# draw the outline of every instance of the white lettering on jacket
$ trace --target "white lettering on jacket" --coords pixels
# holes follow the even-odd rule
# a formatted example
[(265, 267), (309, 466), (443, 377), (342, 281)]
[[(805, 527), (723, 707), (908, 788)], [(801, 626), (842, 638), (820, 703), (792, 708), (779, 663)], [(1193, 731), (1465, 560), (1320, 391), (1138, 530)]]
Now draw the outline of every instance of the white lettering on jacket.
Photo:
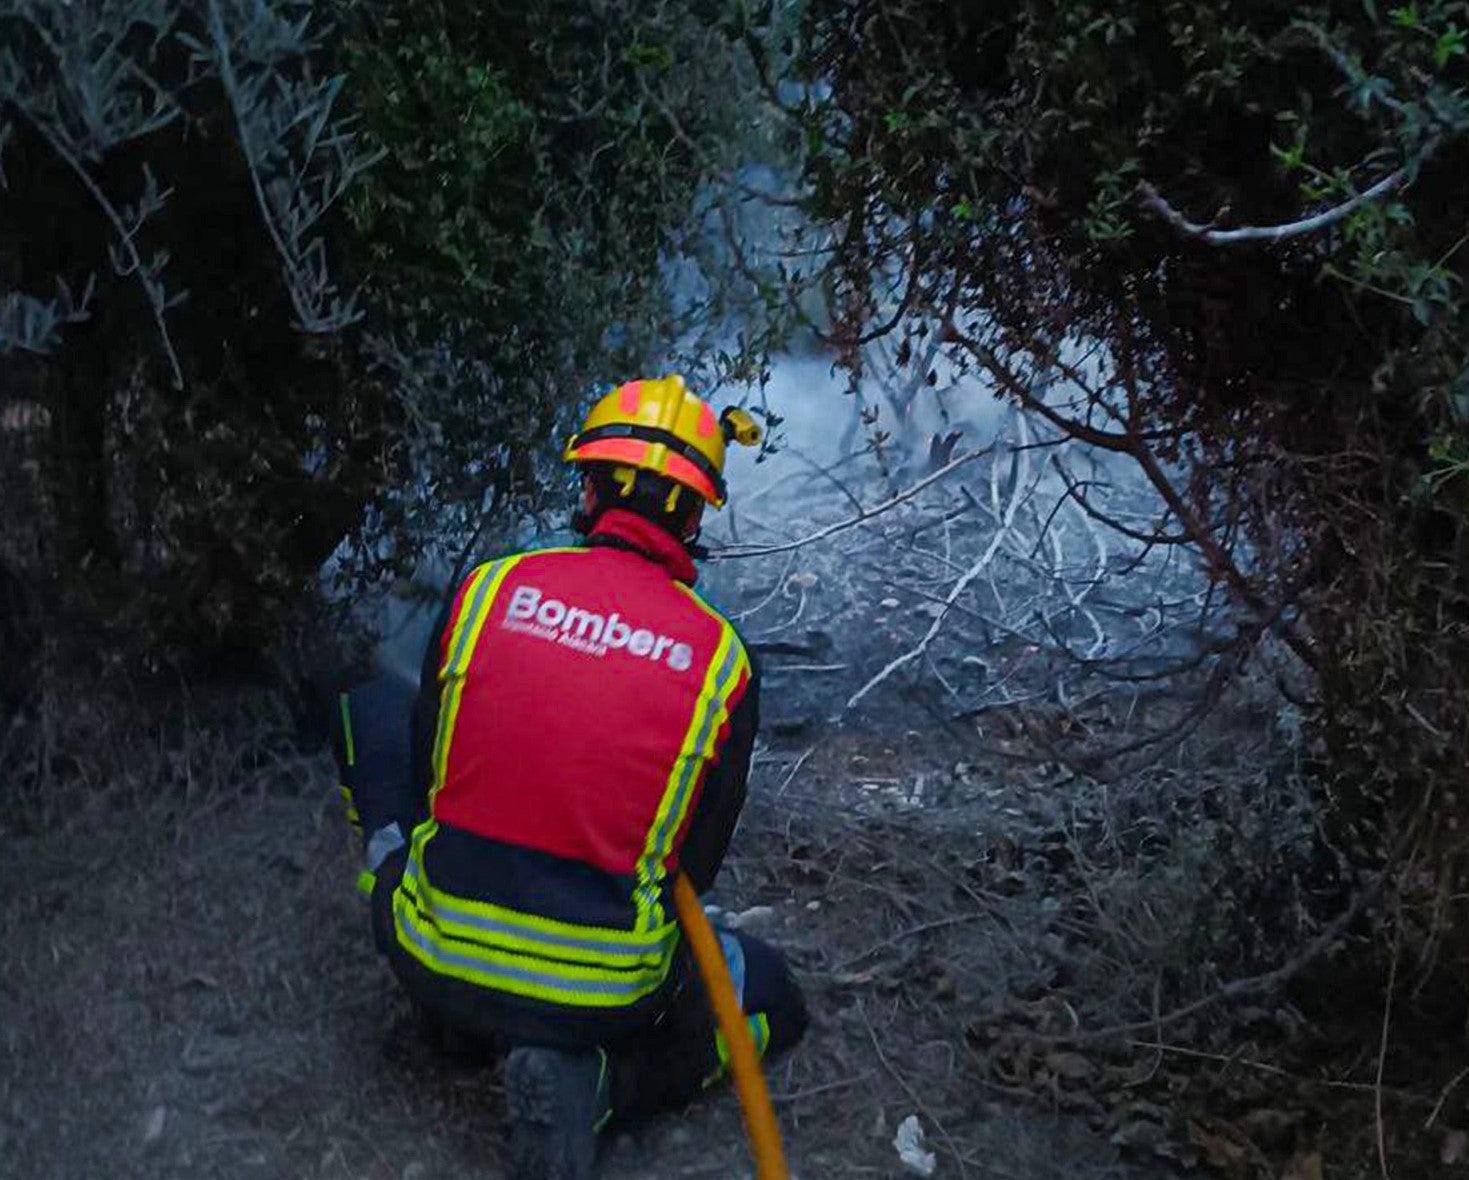
[(674, 672), (684, 672), (692, 668), (694, 652), (690, 644), (629, 623), (616, 612), (605, 615), (552, 598), (547, 598), (539, 588), (528, 585), (515, 587), (501, 623), (503, 629), (554, 642), (585, 654), (602, 657), (610, 651), (623, 651), (635, 657), (663, 663)]

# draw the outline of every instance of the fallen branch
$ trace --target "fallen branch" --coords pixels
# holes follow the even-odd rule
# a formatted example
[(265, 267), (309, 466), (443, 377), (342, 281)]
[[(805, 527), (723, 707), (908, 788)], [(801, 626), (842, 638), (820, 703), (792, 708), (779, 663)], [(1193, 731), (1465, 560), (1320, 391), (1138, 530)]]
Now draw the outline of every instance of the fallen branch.
[(839, 962), (831, 969), (834, 973), (846, 971), (877, 953), (908, 939), (926, 933), (990, 917), (990, 910), (984, 910), (953, 915), (923, 923), (900, 931)]
[[(946, 597), (941, 611), (936, 615), (926, 633), (916, 646), (891, 661), (855, 693), (847, 702), (845, 708), (851, 709), (896, 671), (924, 655), (941, 628), (949, 611), (972, 583), (987, 568), (1009, 533), (1023, 498), (1022, 492), (1026, 481), (1017, 470), (1004, 517), (989, 545), (980, 557), (955, 584)], [(1017, 415), (1022, 444), (1029, 439), (1025, 415)]]

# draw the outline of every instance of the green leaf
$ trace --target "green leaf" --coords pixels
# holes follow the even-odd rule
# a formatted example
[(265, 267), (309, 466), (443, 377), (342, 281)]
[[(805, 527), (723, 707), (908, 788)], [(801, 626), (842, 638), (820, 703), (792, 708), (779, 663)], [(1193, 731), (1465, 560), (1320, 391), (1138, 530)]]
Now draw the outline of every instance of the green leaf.
[(1389, 16), (1397, 26), (1410, 29), (1416, 29), (1419, 25), (1419, 19), (1415, 4), (1410, 4), (1390, 10)]
[(660, 44), (636, 43), (626, 49), (624, 58), (627, 63), (636, 67), (648, 67), (656, 69), (668, 69), (673, 63), (673, 55), (667, 47)]
[(1304, 159), (1305, 137), (1302, 133), (1290, 147), (1284, 147), (1271, 143), (1270, 148), (1271, 154), (1286, 172), (1297, 170), (1303, 166)]
[(1437, 38), (1433, 54), (1435, 65), (1441, 69), (1446, 65), (1451, 58), (1464, 55), (1466, 51), (1464, 33), (1455, 26), (1451, 26)]

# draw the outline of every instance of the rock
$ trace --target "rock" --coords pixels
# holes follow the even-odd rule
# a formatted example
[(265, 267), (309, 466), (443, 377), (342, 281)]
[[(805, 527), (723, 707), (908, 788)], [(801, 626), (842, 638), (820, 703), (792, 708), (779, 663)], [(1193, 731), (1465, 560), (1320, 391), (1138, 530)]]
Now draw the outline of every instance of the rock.
[(899, 599), (890, 597), (881, 600), (879, 604), (882, 609), (889, 610), (896, 609), (900, 604)]
[(165, 1106), (159, 1105), (152, 1110), (146, 1119), (143, 1132), (143, 1143), (152, 1143), (158, 1140), (164, 1132), (167, 1116), (167, 1110)]
[(1446, 1165), (1453, 1165), (1462, 1162), (1469, 1153), (1469, 1134), (1461, 1130), (1454, 1129), (1450, 1131), (1445, 1135), (1440, 1148), (1440, 1158), (1442, 1163)]
[(769, 906), (756, 905), (740, 913), (727, 916), (726, 923), (732, 930), (755, 930), (770, 924), (775, 917), (775, 910)]

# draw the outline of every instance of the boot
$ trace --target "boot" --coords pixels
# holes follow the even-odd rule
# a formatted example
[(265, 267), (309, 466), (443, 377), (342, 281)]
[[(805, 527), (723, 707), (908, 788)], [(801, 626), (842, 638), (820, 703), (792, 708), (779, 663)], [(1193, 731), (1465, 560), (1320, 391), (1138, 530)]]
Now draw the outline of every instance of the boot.
[(609, 1091), (606, 1057), (600, 1050), (574, 1054), (546, 1048), (522, 1047), (512, 1050), (506, 1059), (505, 1082), (511, 1124), (509, 1177), (513, 1180), (591, 1180), (594, 1172), (598, 1129), (607, 1117)]

